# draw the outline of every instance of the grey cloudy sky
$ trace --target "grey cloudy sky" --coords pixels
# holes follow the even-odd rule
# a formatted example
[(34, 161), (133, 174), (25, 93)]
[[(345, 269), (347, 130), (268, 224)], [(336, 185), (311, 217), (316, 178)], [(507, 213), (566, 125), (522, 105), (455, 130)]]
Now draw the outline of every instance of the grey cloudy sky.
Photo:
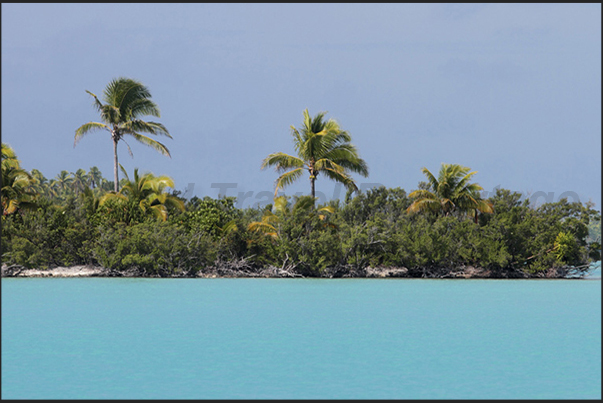
[[(422, 166), (436, 173), (442, 163), (459, 163), (479, 172), (473, 178), (489, 192), (498, 187), (533, 195), (542, 192), (555, 202), (563, 195), (601, 205), (601, 4), (204, 4), (2, 4), (2, 141), (13, 146), (25, 169), (38, 169), (51, 179), (61, 171), (97, 166), (106, 178), (112, 179), (112, 145), (108, 132), (92, 133), (73, 146), (74, 130), (85, 122), (100, 120), (85, 89), (100, 95), (109, 81), (121, 76), (137, 79), (148, 86), (162, 113), (160, 120), (174, 137), (159, 139), (171, 150), (171, 159), (131, 140), (132, 159), (124, 143), (119, 145), (119, 160), (129, 173), (135, 168), (174, 178), (177, 190), (194, 189), (189, 195), (218, 197), (218, 183), (236, 184), (225, 192), (228, 197), (248, 193), (241, 207), (265, 202), (274, 190), (275, 171), (259, 169), (263, 158), (275, 151), (294, 153), (289, 126), (299, 127), (306, 107), (312, 116), (323, 110), (349, 132), (371, 172), (368, 178), (356, 177), (358, 184), (378, 184), (413, 191), (423, 179)], [(337, 185), (320, 176), (316, 188), (329, 200), (337, 195)], [(285, 191), (309, 193), (309, 182), (305, 177)]]

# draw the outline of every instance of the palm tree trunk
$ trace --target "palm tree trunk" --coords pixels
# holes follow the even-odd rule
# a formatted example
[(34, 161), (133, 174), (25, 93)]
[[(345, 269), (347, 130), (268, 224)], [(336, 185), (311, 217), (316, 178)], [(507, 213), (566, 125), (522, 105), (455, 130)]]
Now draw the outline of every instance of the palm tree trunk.
[(119, 190), (118, 169), (118, 165), (117, 144), (118, 142), (115, 136), (113, 136), (114, 160), (114, 191), (117, 193)]
[(311, 187), (311, 194), (313, 201), (313, 207), (315, 204), (315, 185), (316, 175), (317, 175), (314, 170), (314, 158), (311, 158), (309, 163), (309, 167)]

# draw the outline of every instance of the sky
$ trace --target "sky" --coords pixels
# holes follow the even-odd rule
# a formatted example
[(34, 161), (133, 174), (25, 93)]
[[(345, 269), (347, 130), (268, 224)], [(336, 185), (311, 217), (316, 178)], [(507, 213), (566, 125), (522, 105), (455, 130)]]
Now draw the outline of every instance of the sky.
[[(290, 126), (301, 127), (305, 108), (313, 116), (322, 111), (348, 132), (369, 169), (369, 177), (353, 176), (364, 191), (374, 186), (399, 187), (410, 193), (424, 179), (423, 166), (436, 175), (442, 163), (460, 164), (478, 172), (472, 178), (484, 188), (483, 196), (492, 196), (498, 187), (518, 192), (536, 205), (567, 197), (569, 201), (592, 202), (601, 211), (601, 4), (534, 4), (280, 3), (197, 3), (159, 4), (81, 3), (35, 4), (1, 3), (1, 140), (13, 147), (25, 170), (39, 169), (49, 180), (62, 172), (97, 166), (108, 180), (113, 179), (113, 145), (108, 131), (91, 132), (74, 147), (74, 131), (84, 123), (101, 121), (87, 90), (100, 96), (108, 83), (118, 77), (134, 78), (147, 86), (162, 115), (144, 119), (163, 123), (174, 139), (154, 137), (170, 149), (171, 159), (131, 139), (132, 158), (122, 141), (118, 147), (119, 160), (131, 177), (134, 170), (170, 176), (184, 196), (236, 196), (238, 208), (268, 204), (273, 197), (277, 173), (271, 168), (260, 170), (262, 160), (273, 152), (295, 153)], [(315, 185), (320, 202), (345, 196), (345, 189), (320, 175)], [(310, 180), (305, 176), (283, 191), (287, 195), (310, 194)]]

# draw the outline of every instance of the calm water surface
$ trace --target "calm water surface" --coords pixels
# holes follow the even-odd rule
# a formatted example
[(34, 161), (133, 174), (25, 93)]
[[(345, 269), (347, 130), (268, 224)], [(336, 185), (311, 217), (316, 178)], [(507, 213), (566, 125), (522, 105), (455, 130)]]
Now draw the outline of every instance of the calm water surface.
[(599, 276), (589, 280), (437, 280), (410, 279), (154, 279), (84, 278), (2, 278), (2, 399), (189, 399), (237, 399), (242, 398), (323, 399), (601, 399), (601, 281)]

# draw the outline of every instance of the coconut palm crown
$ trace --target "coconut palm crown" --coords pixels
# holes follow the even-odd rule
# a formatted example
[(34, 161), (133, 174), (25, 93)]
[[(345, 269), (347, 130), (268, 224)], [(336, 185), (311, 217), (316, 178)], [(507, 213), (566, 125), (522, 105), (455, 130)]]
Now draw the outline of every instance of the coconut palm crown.
[(31, 174), (20, 166), (20, 162), (14, 150), (7, 144), (1, 143), (1, 179), (0, 183), (1, 191), (2, 218), (16, 212), (20, 209), (35, 208), (35, 200), (37, 195), (34, 188), (35, 181)]
[(315, 199), (315, 181), (321, 172), (325, 177), (344, 184), (348, 189), (357, 190), (357, 186), (350, 175), (351, 172), (359, 173), (364, 177), (368, 176), (368, 168), (366, 162), (360, 158), (355, 146), (350, 143), (351, 137), (348, 132), (342, 130), (334, 119), (324, 120), (325, 112), (321, 112), (311, 119), (307, 109), (303, 113), (303, 125), (298, 129), (291, 125), (291, 131), (297, 156), (293, 156), (285, 153), (279, 152), (271, 154), (263, 160), (261, 168), (274, 166), (277, 172), (281, 174), (276, 181), (275, 198), (279, 189), (286, 187), (302, 176), (304, 171), (308, 172), (311, 185), (311, 196)]
[(427, 168), (423, 167), (422, 171), (428, 180), (428, 189), (421, 189), (413, 191), (408, 196), (415, 201), (407, 208), (408, 213), (423, 212), (443, 213), (446, 217), (454, 212), (466, 213), (473, 216), (477, 223), (477, 212), (488, 213), (492, 213), (493, 209), (492, 205), (489, 201), (482, 199), (479, 193), (483, 189), (478, 183), (469, 183), (472, 177), (477, 171), (470, 172), (469, 168), (456, 164), (450, 164), (442, 163), (437, 179)]
[(107, 193), (100, 198), (99, 204), (102, 205), (109, 200), (119, 199), (123, 201), (130, 201), (136, 203), (143, 213), (149, 211), (156, 217), (166, 222), (168, 215), (167, 206), (171, 206), (181, 211), (185, 210), (184, 202), (176, 196), (166, 192), (166, 188), (174, 188), (174, 180), (166, 175), (156, 176), (149, 172), (140, 175), (137, 168), (134, 169), (134, 174), (132, 178), (129, 177), (125, 169), (120, 164), (120, 168), (125, 178), (122, 188), (118, 193), (111, 192)]
[[(74, 147), (83, 136), (98, 129), (110, 131), (112, 137), (114, 153), (114, 191), (119, 192), (117, 143), (127, 135), (165, 155), (170, 156), (169, 151), (165, 145), (140, 133), (148, 133), (154, 135), (163, 135), (172, 138), (167, 129), (161, 123), (143, 121), (140, 117), (147, 116), (161, 117), (158, 106), (150, 99), (151, 95), (147, 87), (133, 79), (120, 77), (111, 81), (106, 87), (103, 94), (104, 105), (95, 94), (86, 90), (94, 99), (94, 106), (100, 112), (101, 122), (89, 122), (79, 127), (75, 132)], [(126, 143), (130, 155), (133, 155), (130, 146)]]

